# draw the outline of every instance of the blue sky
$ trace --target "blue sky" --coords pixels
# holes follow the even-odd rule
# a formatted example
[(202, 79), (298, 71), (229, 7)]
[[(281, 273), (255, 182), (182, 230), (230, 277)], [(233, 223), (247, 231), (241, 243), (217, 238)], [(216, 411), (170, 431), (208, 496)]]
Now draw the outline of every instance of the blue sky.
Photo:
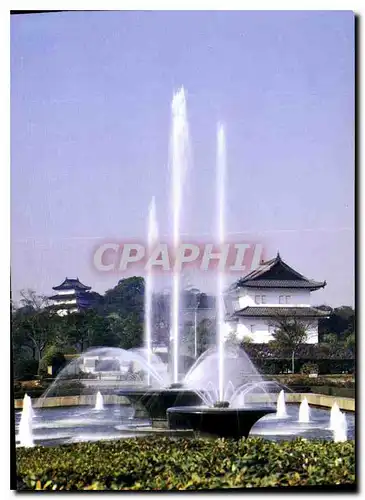
[[(227, 131), (228, 174), (227, 191), (227, 232), (241, 234), (240, 239), (263, 240), (269, 257), (279, 250), (284, 260), (310, 278), (329, 282), (325, 290), (313, 293), (313, 303), (354, 304), (354, 17), (352, 12), (313, 11), (165, 12), (75, 12), (13, 17), (11, 24), (11, 119), (12, 287), (16, 296), (21, 288), (32, 288), (47, 294), (67, 276), (76, 276), (101, 293), (123, 276), (98, 274), (91, 265), (92, 251), (99, 238), (115, 240), (145, 239), (148, 204), (155, 195), (161, 234), (170, 232), (168, 153), (171, 97), (181, 84), (186, 88), (193, 157), (184, 204), (184, 231), (197, 237), (214, 231), (216, 122), (224, 121)], [(196, 274), (190, 279), (207, 291), (214, 290), (214, 277)]]

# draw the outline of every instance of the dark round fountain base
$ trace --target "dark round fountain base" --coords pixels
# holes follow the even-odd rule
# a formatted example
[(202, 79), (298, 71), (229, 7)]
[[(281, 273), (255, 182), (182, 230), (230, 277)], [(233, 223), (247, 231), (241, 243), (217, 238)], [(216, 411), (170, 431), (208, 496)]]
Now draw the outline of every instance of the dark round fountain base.
[(228, 408), (229, 406), (229, 402), (227, 401), (218, 401), (214, 403), (213, 407), (216, 408)]
[(189, 406), (195, 406), (203, 403), (199, 395), (194, 391), (189, 389), (179, 388), (153, 389), (135, 389), (119, 389), (117, 394), (125, 397), (130, 400), (131, 404), (138, 408), (143, 408), (149, 417), (153, 421), (153, 425), (160, 427), (158, 421), (162, 421), (160, 426), (164, 427), (163, 421), (167, 423), (167, 409), (178, 405)]
[(182, 389), (184, 388), (184, 384), (177, 382), (178, 383), (173, 383), (166, 389)]
[(267, 414), (276, 413), (276, 408), (253, 406), (245, 408), (230, 408), (224, 407), (220, 408), (214, 407), (173, 407), (168, 409), (167, 413), (169, 428), (174, 430), (191, 429), (202, 434), (220, 437), (238, 439), (242, 437), (248, 437), (250, 430), (257, 421)]

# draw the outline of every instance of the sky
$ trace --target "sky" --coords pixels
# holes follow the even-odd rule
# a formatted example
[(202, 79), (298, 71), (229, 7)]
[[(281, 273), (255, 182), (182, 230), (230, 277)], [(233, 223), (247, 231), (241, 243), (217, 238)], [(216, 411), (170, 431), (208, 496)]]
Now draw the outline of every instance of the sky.
[[(313, 293), (312, 304), (354, 305), (354, 17), (351, 11), (125, 12), (69, 12), (11, 17), (11, 256), (12, 290), (16, 301), (21, 290), (31, 288), (42, 294), (52, 295), (52, 287), (61, 283), (65, 277), (76, 277), (102, 294), (125, 276), (119, 273), (103, 273), (93, 268), (92, 255), (100, 241), (145, 241), (148, 209), (151, 197), (155, 196), (160, 235), (166, 239), (171, 233), (169, 146), (172, 95), (182, 84), (186, 90), (192, 155), (183, 202), (184, 217), (182, 230), (196, 240), (212, 239), (215, 229), (215, 169), (217, 121), (225, 123), (227, 139), (226, 229), (231, 240), (262, 242), (268, 259), (279, 251), (285, 262), (309, 278), (328, 283), (324, 289)], [(195, 272), (188, 280), (206, 292), (215, 292), (214, 274)], [(159, 284), (167, 287), (170, 280), (166, 276)]]

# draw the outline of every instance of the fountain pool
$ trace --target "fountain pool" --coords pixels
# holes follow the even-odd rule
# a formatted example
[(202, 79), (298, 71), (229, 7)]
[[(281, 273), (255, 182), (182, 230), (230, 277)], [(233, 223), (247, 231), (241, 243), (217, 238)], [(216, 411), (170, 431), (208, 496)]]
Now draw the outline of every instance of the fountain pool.
[[(88, 407), (82, 406), (50, 408), (39, 408), (34, 410), (33, 423), (33, 438), (34, 444), (48, 446), (86, 441), (109, 440), (121, 439), (131, 437), (144, 436), (155, 432), (151, 427), (151, 420), (134, 418), (134, 411), (132, 407), (116, 405), (105, 405), (104, 410), (95, 412), (93, 406)], [(287, 418), (283, 419), (277, 419), (275, 414), (269, 415), (262, 418), (253, 426), (249, 435), (275, 441), (290, 440), (300, 437), (310, 439), (318, 439), (333, 440), (333, 432), (330, 428), (330, 410), (315, 408), (311, 407), (311, 421), (307, 424), (298, 422), (299, 404), (286, 404)], [(355, 433), (355, 415), (347, 412), (348, 439), (354, 439)], [(21, 415), (21, 411), (15, 411), (16, 423), (16, 434), (18, 434)]]

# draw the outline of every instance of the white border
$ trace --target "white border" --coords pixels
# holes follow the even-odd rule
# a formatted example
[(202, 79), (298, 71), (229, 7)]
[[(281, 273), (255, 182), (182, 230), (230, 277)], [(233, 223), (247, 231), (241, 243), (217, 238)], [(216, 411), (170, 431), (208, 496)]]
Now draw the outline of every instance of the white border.
[[(3, 437), (1, 468), (2, 475), (1, 488), (5, 494), (9, 491), (10, 468), (9, 463), (9, 428), (10, 424), (8, 404), (10, 398), (6, 383), (9, 379), (9, 360), (8, 355), (10, 348), (9, 321), (9, 264), (10, 260), (9, 247), (9, 186), (10, 144), (9, 128), (10, 118), (9, 93), (9, 44), (9, 10), (49, 10), (51, 6), (55, 10), (351, 10), (360, 15), (364, 12), (364, 1), (328, 0), (309, 0), (302, 2), (276, 1), (274, 5), (269, 1), (258, 0), (251, 3), (228, 0), (222, 1), (212, 0), (208, 2), (184, 0), (175, 2), (139, 0), (122, 2), (107, 0), (102, 2), (93, 0), (85, 1), (66, 0), (54, 2), (48, 0), (36, 1), (19, 0), (10, 2), (1, 2), (0, 11), (0, 27), (1, 99), (0, 116), (2, 123), (0, 138), (1, 174), (0, 185), (2, 190), (1, 203), (2, 245), (1, 288), (2, 320), (1, 337), (4, 354), (1, 365), (3, 373), (2, 396), (7, 401), (6, 408), (2, 408), (1, 430)], [(360, 200), (360, 209), (358, 214), (362, 236), (359, 242), (359, 249), (365, 247), (363, 240), (365, 225), (360, 215), (363, 211), (365, 201)], [(360, 42), (358, 49), (363, 55), (364, 51), (363, 36), (359, 36)], [(365, 476), (362, 474), (365, 460), (360, 461), (359, 478)], [(363, 130), (360, 129), (359, 142), (363, 144)], [(361, 81), (364, 85), (363, 67), (360, 67)], [(363, 116), (363, 105), (356, 111)], [(365, 173), (361, 177), (361, 188), (364, 181)], [(358, 169), (361, 170), (360, 159), (358, 157)], [(365, 386), (362, 379), (359, 387)], [(362, 455), (359, 449), (358, 458)], [(357, 425), (360, 432), (361, 426)]]

